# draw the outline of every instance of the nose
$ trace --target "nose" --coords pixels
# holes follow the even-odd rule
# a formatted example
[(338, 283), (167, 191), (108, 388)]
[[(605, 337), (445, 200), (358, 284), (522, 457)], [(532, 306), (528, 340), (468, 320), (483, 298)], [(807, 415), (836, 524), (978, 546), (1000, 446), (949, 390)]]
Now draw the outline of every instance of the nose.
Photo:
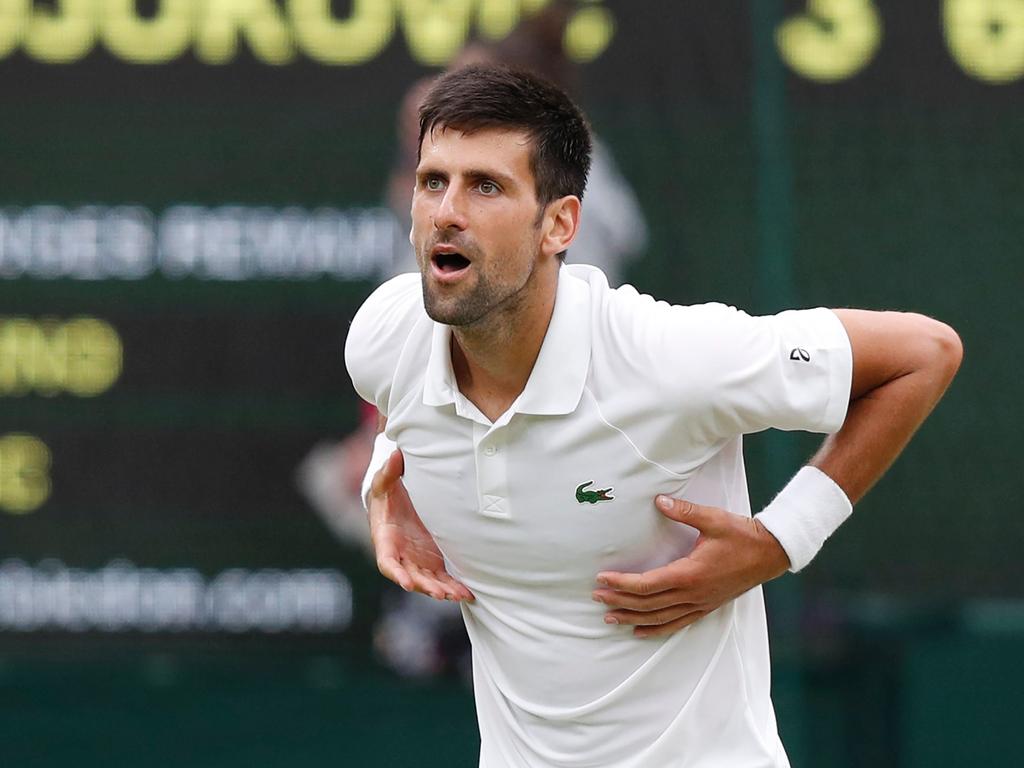
[(463, 195), (456, 184), (450, 184), (446, 190), (435, 212), (433, 219), (434, 228), (438, 230), (453, 229), (464, 232), (468, 224), (465, 211), (465, 207)]

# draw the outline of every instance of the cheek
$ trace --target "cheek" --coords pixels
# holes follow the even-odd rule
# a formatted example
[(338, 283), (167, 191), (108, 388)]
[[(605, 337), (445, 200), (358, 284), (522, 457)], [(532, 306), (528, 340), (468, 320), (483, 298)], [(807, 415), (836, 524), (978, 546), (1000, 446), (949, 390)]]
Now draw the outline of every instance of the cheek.
[(527, 218), (517, 223), (517, 239), (508, 241), (517, 243), (516, 251), (520, 261), (528, 266), (533, 264), (539, 254), (540, 244), (540, 231), (535, 227), (533, 218)]
[(538, 230), (534, 227), (532, 218), (518, 215), (505, 220), (500, 228), (496, 228), (493, 232), (493, 240), (507, 255), (518, 257), (525, 253), (530, 254), (536, 251), (539, 244)]
[(423, 203), (418, 204), (414, 202), (411, 211), (411, 222), (410, 239), (414, 244), (420, 235), (425, 231), (429, 231), (430, 219), (430, 213), (427, 207)]

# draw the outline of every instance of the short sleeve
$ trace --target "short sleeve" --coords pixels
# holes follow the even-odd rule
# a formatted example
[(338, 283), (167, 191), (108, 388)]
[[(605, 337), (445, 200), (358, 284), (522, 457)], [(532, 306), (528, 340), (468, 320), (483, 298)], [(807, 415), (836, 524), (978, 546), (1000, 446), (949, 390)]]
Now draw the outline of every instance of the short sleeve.
[(411, 273), (397, 276), (378, 287), (366, 300), (353, 318), (345, 344), (345, 362), (349, 375), (358, 394), (386, 415), (388, 411), (391, 388), (398, 360), (414, 326), (424, 315), (419, 274)]
[(838, 317), (830, 309), (793, 310), (770, 316), (753, 317), (737, 310), (719, 305), (707, 318), (709, 329), (703, 349), (706, 368), (709, 429), (723, 438), (770, 428), (827, 433), (837, 432), (845, 420), (852, 382), (852, 354), (848, 337)]
[(688, 435), (693, 444), (712, 447), (734, 437), (771, 428), (828, 433), (837, 431), (845, 420), (852, 378), (852, 355), (849, 340), (839, 318), (830, 309), (793, 310), (770, 316), (754, 316), (722, 304), (678, 306), (655, 300), (628, 287), (610, 292), (615, 295), (608, 308), (605, 338), (612, 341), (611, 359), (619, 360), (614, 377), (627, 387), (646, 392), (664, 407), (677, 432)]

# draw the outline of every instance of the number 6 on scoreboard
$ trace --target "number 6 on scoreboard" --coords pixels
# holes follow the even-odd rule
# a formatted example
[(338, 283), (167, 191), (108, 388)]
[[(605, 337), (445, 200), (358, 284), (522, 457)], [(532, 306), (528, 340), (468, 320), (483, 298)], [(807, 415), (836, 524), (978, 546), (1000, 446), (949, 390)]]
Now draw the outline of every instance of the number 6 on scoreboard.
[(1006, 83), (1024, 75), (1024, 0), (944, 0), (944, 27), (947, 46), (954, 58), (965, 72), (981, 80), (994, 83)]

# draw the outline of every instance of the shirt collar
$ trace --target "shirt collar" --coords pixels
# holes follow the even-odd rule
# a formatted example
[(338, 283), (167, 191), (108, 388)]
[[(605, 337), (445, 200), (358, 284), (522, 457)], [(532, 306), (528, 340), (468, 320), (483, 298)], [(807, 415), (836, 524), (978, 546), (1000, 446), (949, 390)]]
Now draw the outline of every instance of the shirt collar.
[[(585, 281), (572, 275), (563, 267), (559, 272), (554, 310), (541, 349), (525, 388), (510, 410), (530, 415), (563, 415), (574, 412), (581, 398), (589, 369), (591, 349), (590, 289)], [(429, 357), (425, 374), (423, 404), (430, 406), (455, 405), (458, 390), (450, 358), (451, 327), (434, 322)]]

